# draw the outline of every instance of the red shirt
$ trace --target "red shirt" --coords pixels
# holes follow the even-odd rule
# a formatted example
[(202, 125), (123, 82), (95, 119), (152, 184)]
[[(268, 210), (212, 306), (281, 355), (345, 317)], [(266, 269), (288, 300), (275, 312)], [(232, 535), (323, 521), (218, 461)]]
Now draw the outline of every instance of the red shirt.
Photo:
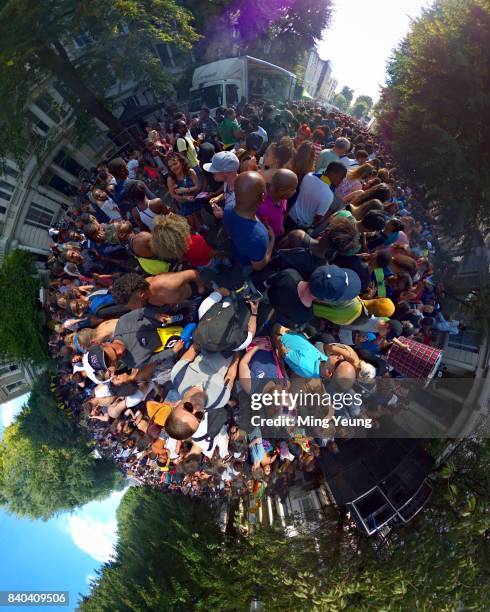
[(192, 234), (190, 240), (188, 248), (184, 254), (183, 259), (193, 266), (195, 267), (207, 265), (212, 258), (213, 250), (201, 235), (197, 234)]

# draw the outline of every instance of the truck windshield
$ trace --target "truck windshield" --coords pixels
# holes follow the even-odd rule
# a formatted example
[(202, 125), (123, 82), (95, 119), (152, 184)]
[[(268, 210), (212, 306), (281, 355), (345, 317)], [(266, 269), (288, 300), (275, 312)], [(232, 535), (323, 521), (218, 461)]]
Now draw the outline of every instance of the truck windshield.
[(191, 92), (191, 99), (189, 108), (190, 112), (197, 112), (204, 106), (213, 109), (223, 105), (223, 84), (217, 84), (195, 90)]

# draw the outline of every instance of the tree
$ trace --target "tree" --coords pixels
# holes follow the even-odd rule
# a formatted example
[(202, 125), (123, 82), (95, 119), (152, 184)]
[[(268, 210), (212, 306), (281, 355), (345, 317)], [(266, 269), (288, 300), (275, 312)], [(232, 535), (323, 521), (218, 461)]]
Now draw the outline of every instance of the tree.
[(360, 103), (365, 105), (367, 109), (367, 112), (369, 112), (373, 106), (373, 100), (370, 96), (366, 95), (359, 95), (354, 102), (353, 105), (354, 106)]
[(46, 445), (52, 448), (59, 448), (68, 447), (81, 441), (81, 434), (77, 422), (72, 416), (69, 408), (61, 400), (57, 400), (53, 394), (50, 382), (56, 380), (55, 373), (51, 374), (46, 370), (33, 384), (28, 400), (22, 411), (17, 417), (16, 422), (19, 432), (23, 437), (28, 438), (33, 445), (38, 446)]
[[(187, 50), (198, 36), (191, 25), (192, 15), (173, 0), (146, 0), (136, 3), (132, 0), (121, 0), (109, 4), (101, 0), (78, 2), (74, 0), (41, 0), (34, 2), (23, 0), (6, 0), (0, 10), (0, 38), (2, 42), (0, 53), (1, 76), (0, 81), (0, 124), (3, 128), (3, 137), (0, 144), (0, 160), (8, 155), (21, 162), (27, 151), (40, 148), (40, 139), (32, 132), (33, 119), (28, 106), (47, 93), (52, 84), (62, 89), (63, 96), (78, 115), (97, 119), (109, 128), (115, 136), (123, 131), (124, 127), (110, 110), (111, 101), (107, 96), (107, 91), (117, 78), (126, 80), (132, 77), (138, 83), (151, 82), (152, 86), (164, 85), (164, 73), (154, 51), (154, 44), (170, 42)], [(82, 36), (87, 45), (86, 51), (79, 58), (69, 50), (76, 36)]]
[(352, 115), (358, 119), (360, 119), (367, 114), (369, 110), (366, 104), (366, 103), (362, 102), (356, 102), (352, 107), (350, 111)]
[[(490, 99), (488, 95), (488, 76), (490, 69), (490, 58), (488, 43), (490, 36), (490, 6), (487, 0), (447, 0), (435, 4), (412, 23), (409, 34), (394, 53), (388, 65), (388, 81), (377, 109), (378, 126), (401, 167), (427, 188), (431, 199), (438, 202), (444, 211), (442, 218), (443, 228), (449, 235), (462, 231), (468, 232), (489, 223), (490, 217), (490, 152), (488, 145), (490, 138), (490, 125), (486, 119), (490, 114)], [(468, 160), (479, 160), (475, 164)]]
[(344, 96), (347, 101), (348, 104), (350, 104), (353, 98), (354, 90), (348, 87), (349, 86), (344, 86), (341, 91), (340, 93)]
[(81, 611), (113, 610), (146, 612), (157, 609), (236, 612), (248, 610), (256, 583), (260, 586), (264, 608), (272, 612), (286, 609), (313, 610), (350, 610), (485, 609), (490, 577), (487, 540), (490, 528), (487, 509), (490, 498), (489, 477), (490, 441), (473, 439), (464, 441), (445, 467), (434, 474), (435, 490), (430, 503), (408, 527), (399, 528), (385, 554), (378, 553), (367, 539), (326, 521), (310, 523), (294, 537), (287, 537), (282, 529), (258, 529), (254, 535), (220, 540), (208, 506), (186, 498), (140, 488), (128, 491), (122, 501), (118, 515), (119, 535), (116, 558), (104, 566), (92, 584), (91, 594), (80, 603)]
[[(69, 446), (55, 447), (45, 444), (37, 444), (21, 432), (19, 425), (14, 423), (5, 430), (0, 446), (0, 503), (4, 504), (9, 511), (21, 516), (46, 520), (63, 511), (70, 511), (90, 501), (108, 496), (120, 483), (120, 477), (113, 463), (105, 459), (97, 459), (93, 456), (91, 447), (81, 438)], [(35, 413), (31, 413), (29, 417), (35, 419)]]
[(54, 398), (51, 388), (51, 381), (56, 379), (48, 372), (44, 372), (34, 383), (30, 397), (13, 424), (6, 429), (0, 444), (0, 502), (10, 511), (19, 515), (46, 520), (63, 511), (69, 511), (92, 500), (105, 497), (121, 484), (121, 477), (114, 463), (94, 456), (92, 445), (71, 414), (68, 407), (59, 399)]
[(46, 363), (49, 357), (47, 347), (47, 336), (44, 326), (43, 313), (39, 299), (39, 290), (41, 286), (33, 258), (27, 251), (15, 250), (6, 257), (0, 269), (0, 354), (2, 358), (21, 363), (29, 363), (40, 365)]
[(336, 93), (333, 98), (332, 100), (332, 104), (337, 107), (338, 107), (340, 111), (346, 112), (349, 106), (349, 103), (345, 97), (342, 93)]

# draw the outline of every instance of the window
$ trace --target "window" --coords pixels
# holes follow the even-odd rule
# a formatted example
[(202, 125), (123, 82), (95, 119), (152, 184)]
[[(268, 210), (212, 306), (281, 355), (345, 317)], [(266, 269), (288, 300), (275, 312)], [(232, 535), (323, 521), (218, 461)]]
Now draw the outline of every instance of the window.
[(190, 112), (198, 112), (204, 105), (211, 109), (214, 109), (222, 105), (223, 101), (223, 87), (221, 83), (217, 85), (213, 85), (191, 92)]
[(94, 43), (95, 42), (93, 37), (90, 32), (85, 32), (74, 38), (74, 42), (76, 46), (80, 49), (90, 45)]
[(16, 178), (19, 176), (20, 172), (11, 167), (7, 165), (6, 164), (3, 170), (4, 171), (4, 175), (14, 177), (12, 178)]
[(123, 106), (125, 109), (131, 107), (140, 105), (137, 97), (135, 96), (131, 96), (122, 101)]
[(226, 87), (226, 103), (227, 107), (234, 105), (239, 102), (238, 97), (238, 86), (235, 84), (227, 84)]
[(13, 193), (15, 189), (15, 186), (5, 181), (0, 179), (0, 188), (4, 190), (8, 191), (11, 193)]
[(70, 197), (74, 195), (75, 188), (69, 183), (59, 176), (53, 172), (48, 172), (42, 177), (41, 184), (61, 193), (66, 196)]
[(4, 191), (0, 190), (0, 199), (2, 199), (6, 201), (10, 201), (11, 199), (11, 194), (7, 193)]
[(59, 166), (77, 178), (83, 169), (84, 168), (63, 150), (60, 150), (56, 156), (53, 161)]
[(0, 377), (10, 373), (18, 371), (18, 366), (14, 364), (7, 364), (9, 365), (4, 365), (0, 366)]
[(43, 135), (47, 135), (49, 131), (49, 126), (40, 119), (35, 114), (32, 110), (28, 109), (28, 113), (31, 119), (32, 123), (32, 128), (37, 128)]
[(4, 215), (5, 214), (6, 214), (7, 209), (3, 206), (0, 205), (0, 214)]
[(61, 115), (59, 111), (59, 106), (52, 97), (51, 95), (46, 92), (41, 95), (34, 101), (35, 105), (41, 109), (54, 123), (59, 123), (61, 119)]
[(52, 223), (54, 215), (54, 211), (42, 205), (32, 202), (31, 204), (25, 220), (25, 223), (32, 226), (42, 228), (49, 228)]
[(7, 391), (10, 393), (11, 393), (17, 389), (24, 386), (25, 385), (24, 381), (16, 381), (18, 382), (11, 383), (7, 385), (6, 386)]

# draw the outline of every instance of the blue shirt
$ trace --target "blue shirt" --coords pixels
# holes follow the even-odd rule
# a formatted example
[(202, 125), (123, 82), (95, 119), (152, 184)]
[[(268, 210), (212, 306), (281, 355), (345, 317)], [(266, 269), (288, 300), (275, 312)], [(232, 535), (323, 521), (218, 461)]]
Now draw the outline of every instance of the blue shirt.
[(328, 361), (328, 357), (320, 351), (312, 344), (308, 340), (302, 333), (296, 332), (288, 332), (281, 337), (281, 341), (283, 345), (288, 351), (284, 358), (286, 364), (293, 372), (300, 376), (307, 378), (316, 378), (320, 377), (320, 363), (323, 361)]
[(233, 204), (227, 204), (224, 210), (223, 224), (232, 242), (233, 254), (236, 261), (243, 265), (249, 265), (253, 262), (260, 262), (265, 258), (269, 244), (269, 236), (266, 228), (261, 221), (257, 219), (253, 220), (243, 218), (235, 212)]

